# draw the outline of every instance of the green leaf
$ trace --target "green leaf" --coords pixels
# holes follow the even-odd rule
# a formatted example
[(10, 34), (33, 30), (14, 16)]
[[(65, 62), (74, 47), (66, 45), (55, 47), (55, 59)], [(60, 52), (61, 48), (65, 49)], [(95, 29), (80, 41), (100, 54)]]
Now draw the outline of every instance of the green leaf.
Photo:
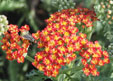
[(18, 75), (19, 75), (18, 71), (19, 73), (19, 66), (17, 62), (15, 61), (9, 61), (9, 63), (8, 72), (10, 77), (10, 81), (19, 81)]
[(26, 5), (25, 0), (2, 0), (0, 3), (0, 11), (12, 11), (16, 9), (25, 8), (26, 8)]
[(43, 81), (47, 79), (47, 76), (46, 76), (41, 72), (37, 70), (33, 70), (25, 75), (27, 76), (25, 77), (28, 77), (28, 80), (25, 81)]
[(66, 75), (64, 74), (60, 74), (58, 77), (58, 81), (64, 81), (66, 77)]
[(96, 32), (100, 33), (100, 31), (102, 28), (102, 23), (100, 21), (96, 21), (94, 24), (94, 27), (96, 27), (95, 30)]

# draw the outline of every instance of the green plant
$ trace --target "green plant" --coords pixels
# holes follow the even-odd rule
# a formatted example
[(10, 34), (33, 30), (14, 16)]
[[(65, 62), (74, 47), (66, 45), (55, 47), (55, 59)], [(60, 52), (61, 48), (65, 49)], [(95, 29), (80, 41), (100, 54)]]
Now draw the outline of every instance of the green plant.
[[(0, 17), (2, 26), (0, 26), (0, 34), (1, 32), (0, 41), (0, 46), (1, 46), (0, 50), (1, 54), (0, 63), (0, 81), (44, 81), (48, 80), (55, 81), (112, 81), (113, 79), (112, 49), (112, 23), (109, 22), (112, 21), (112, 12), (108, 10), (112, 8), (112, 0), (106, 0), (108, 1), (102, 0), (97, 1), (95, 0), (84, 0), (86, 1), (78, 0), (80, 1), (74, 0), (32, 0), (33, 1), (27, 0), (18, 0), (20, 1), (12, 0), (9, 3), (9, 0), (5, 0), (0, 3), (0, 13), (9, 13), (7, 12), (21, 13), (22, 15), (20, 19), (17, 23), (19, 25), (8, 24), (8, 20), (5, 16), (1, 15)], [(43, 13), (51, 16), (45, 20), (46, 24), (45, 28), (40, 28), (43, 18), (41, 18)], [(26, 23), (30, 25), (20, 26)], [(94, 3), (95, 13), (93, 9), (93, 2)], [(7, 60), (12, 60), (10, 61), (5, 60), (5, 56)], [(106, 35), (107, 39), (103, 36)], [(103, 9), (103, 5), (106, 7)], [(88, 7), (86, 8), (80, 8), (82, 7)], [(76, 7), (75, 5), (76, 2)], [(109, 37), (108, 35), (109, 32)]]

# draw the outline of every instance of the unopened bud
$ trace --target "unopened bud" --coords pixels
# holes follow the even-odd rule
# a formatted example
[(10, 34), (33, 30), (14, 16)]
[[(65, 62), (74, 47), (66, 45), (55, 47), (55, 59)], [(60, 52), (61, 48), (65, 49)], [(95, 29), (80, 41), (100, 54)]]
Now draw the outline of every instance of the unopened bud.
[(112, 16), (108, 15), (107, 14), (107, 18), (110, 18)]
[(113, 12), (110, 10), (108, 10), (108, 14), (111, 14)]
[(110, 5), (108, 3), (107, 7), (110, 8)]
[(110, 24), (111, 24), (111, 21), (107, 22)]
[(112, 4), (113, 4), (113, 1), (110, 0), (109, 3)]
[(105, 8), (105, 5), (102, 5), (102, 8)]

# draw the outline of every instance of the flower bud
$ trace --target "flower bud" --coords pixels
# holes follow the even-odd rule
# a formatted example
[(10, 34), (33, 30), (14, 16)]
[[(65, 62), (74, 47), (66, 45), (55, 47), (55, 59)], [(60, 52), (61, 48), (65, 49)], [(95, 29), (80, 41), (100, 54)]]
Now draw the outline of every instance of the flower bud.
[(8, 23), (7, 17), (3, 15), (0, 15), (0, 35), (4, 34), (4, 31), (5, 33), (8, 29), (9, 28)]

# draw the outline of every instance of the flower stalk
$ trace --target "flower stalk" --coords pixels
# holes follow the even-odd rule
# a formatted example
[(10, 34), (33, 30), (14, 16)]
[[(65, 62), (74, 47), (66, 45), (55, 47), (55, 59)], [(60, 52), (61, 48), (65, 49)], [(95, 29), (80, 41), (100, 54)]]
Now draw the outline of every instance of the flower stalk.
[(32, 62), (34, 62), (34, 59), (31, 57), (27, 55), (25, 58), (29, 61)]

